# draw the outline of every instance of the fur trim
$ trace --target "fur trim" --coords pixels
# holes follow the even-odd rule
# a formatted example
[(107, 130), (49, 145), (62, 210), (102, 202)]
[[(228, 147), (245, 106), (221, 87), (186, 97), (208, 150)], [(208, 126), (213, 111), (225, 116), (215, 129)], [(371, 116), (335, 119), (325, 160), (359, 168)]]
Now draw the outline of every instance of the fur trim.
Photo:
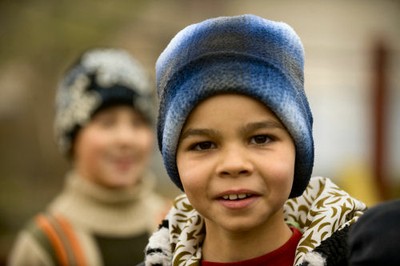
[(169, 241), (169, 229), (166, 227), (161, 227), (157, 232), (150, 237), (148, 245), (146, 246), (145, 253), (146, 258), (145, 263), (146, 266), (151, 266), (155, 265), (162, 266), (171, 266), (171, 257), (172, 259), (171, 249)]
[(324, 257), (320, 254), (317, 252), (309, 252), (304, 256), (304, 260), (302, 265), (313, 266), (324, 266), (326, 265), (326, 261)]

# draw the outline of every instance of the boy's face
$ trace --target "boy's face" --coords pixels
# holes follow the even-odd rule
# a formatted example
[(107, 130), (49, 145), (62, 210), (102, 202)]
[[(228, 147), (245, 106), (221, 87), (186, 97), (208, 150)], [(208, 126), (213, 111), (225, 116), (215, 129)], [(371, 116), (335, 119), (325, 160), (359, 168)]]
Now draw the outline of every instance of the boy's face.
[(126, 106), (115, 106), (99, 111), (86, 126), (79, 131), (74, 144), (74, 165), (76, 170), (82, 177), (87, 179), (102, 186), (110, 188), (122, 188), (132, 186), (141, 178), (147, 166), (151, 156), (154, 142), (154, 135), (151, 128), (140, 115), (133, 108)]
[(243, 95), (225, 94), (212, 97), (199, 104), (189, 116), (182, 131), (177, 152), (177, 164), (180, 176), (185, 192), (195, 209), (205, 218), (207, 230), (227, 230), (233, 232), (244, 232), (249, 230), (271, 228), (278, 224), (281, 226), (283, 222), (283, 205), (289, 196), (293, 181), (295, 157), (295, 146), (288, 132), (276, 116), (262, 104), (254, 99)]

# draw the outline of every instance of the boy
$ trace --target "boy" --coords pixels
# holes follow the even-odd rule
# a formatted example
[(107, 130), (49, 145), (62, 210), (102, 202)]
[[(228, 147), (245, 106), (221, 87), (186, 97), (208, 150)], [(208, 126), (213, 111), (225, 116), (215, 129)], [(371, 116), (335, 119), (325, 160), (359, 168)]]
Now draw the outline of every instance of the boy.
[(348, 226), (357, 219), (365, 208), (364, 204), (352, 198), (326, 178), (310, 178), (314, 159), (312, 128), (312, 116), (303, 86), (303, 47), (296, 33), (287, 24), (270, 21), (253, 15), (245, 15), (234, 17), (220, 17), (189, 26), (177, 34), (159, 57), (156, 66), (157, 87), (160, 100), (158, 131), (159, 145), (170, 179), (186, 193), (178, 198), (158, 231), (150, 239), (146, 251), (145, 265), (308, 265), (339, 265), (345, 262), (346, 254), (345, 239)]
[(70, 159), (72, 168), (67, 177), (64, 190), (49, 206), (46, 212), (37, 216), (20, 234), (10, 257), (10, 265), (130, 265), (143, 259), (143, 251), (149, 235), (161, 220), (165, 202), (152, 191), (155, 179), (147, 168), (153, 151), (154, 138), (153, 121), (154, 106), (151, 87), (142, 67), (124, 50), (108, 48), (87, 50), (68, 71), (61, 82), (57, 92), (56, 105), (55, 130), (59, 146), (64, 155)]

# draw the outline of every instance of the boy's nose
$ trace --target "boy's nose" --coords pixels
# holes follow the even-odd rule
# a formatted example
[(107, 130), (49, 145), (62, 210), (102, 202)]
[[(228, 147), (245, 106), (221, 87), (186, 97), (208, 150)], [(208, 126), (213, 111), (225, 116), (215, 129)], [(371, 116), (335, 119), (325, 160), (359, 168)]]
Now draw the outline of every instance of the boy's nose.
[(232, 146), (234, 147), (228, 147), (221, 151), (219, 163), (217, 168), (217, 172), (219, 176), (224, 177), (231, 177), (246, 176), (251, 174), (253, 170), (253, 165), (249, 159), (245, 149), (238, 147)]
[(132, 128), (128, 126), (120, 126), (115, 134), (116, 140), (119, 142), (117, 143), (128, 145), (134, 143), (135, 139), (135, 130)]

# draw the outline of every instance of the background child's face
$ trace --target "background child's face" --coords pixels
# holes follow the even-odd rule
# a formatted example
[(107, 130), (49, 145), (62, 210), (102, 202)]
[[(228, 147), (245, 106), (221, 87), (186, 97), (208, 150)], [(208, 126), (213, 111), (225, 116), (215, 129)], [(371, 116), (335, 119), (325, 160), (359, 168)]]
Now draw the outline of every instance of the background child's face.
[(103, 186), (111, 188), (120, 188), (132, 186), (141, 178), (148, 165), (152, 152), (154, 141), (154, 135), (152, 130), (139, 113), (132, 108), (127, 106), (115, 106), (99, 111), (85, 127), (81, 129), (76, 138), (74, 149), (74, 166), (78, 173), (83, 177)]
[(290, 193), (293, 181), (295, 157), (295, 146), (289, 134), (276, 116), (261, 103), (247, 96), (230, 94), (225, 94), (212, 97), (199, 104), (189, 116), (182, 131), (177, 152), (177, 164), (180, 176), (185, 192), (193, 206), (205, 217), (207, 229), (221, 229), (233, 231), (245, 231), (257, 228), (273, 227), (276, 223), (283, 224), (283, 213), (282, 208)]

